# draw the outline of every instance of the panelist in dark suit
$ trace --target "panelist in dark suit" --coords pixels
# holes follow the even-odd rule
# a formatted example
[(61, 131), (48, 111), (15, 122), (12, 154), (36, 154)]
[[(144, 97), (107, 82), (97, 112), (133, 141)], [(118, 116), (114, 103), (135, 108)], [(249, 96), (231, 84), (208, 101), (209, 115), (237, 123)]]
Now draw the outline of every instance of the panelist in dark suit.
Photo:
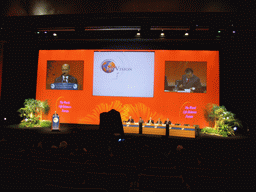
[(200, 89), (201, 87), (201, 85), (200, 78), (199, 78), (193, 74), (193, 70), (191, 68), (187, 68), (185, 71), (185, 75), (182, 75), (182, 81), (180, 85), (179, 84), (179, 88), (186, 89), (190, 89), (194, 90), (191, 88)]
[(148, 119), (148, 123), (153, 124), (154, 124), (154, 120), (152, 120), (151, 116), (149, 121)]
[(158, 124), (162, 124), (162, 122), (160, 118), (159, 118), (157, 122), (155, 123)]
[(163, 123), (166, 124), (171, 124), (171, 122), (168, 117), (167, 120)]
[(62, 74), (61, 76), (56, 78), (54, 83), (73, 83), (78, 84), (77, 79), (71, 75), (69, 74), (70, 70), (70, 66), (67, 64), (63, 64), (62, 67)]
[(134, 118), (133, 120), (131, 116), (130, 116), (127, 122), (134, 123)]

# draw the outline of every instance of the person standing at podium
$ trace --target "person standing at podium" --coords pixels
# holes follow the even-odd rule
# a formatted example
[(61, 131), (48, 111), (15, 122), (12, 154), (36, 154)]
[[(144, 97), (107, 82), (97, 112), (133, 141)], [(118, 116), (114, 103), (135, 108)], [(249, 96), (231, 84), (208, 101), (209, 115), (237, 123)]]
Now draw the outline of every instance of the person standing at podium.
[(76, 78), (69, 74), (70, 72), (70, 68), (69, 64), (63, 64), (61, 70), (62, 68), (62, 74), (61, 76), (56, 78), (54, 83), (73, 83), (78, 84), (78, 82)]
[(140, 117), (138, 122), (139, 124), (139, 134), (142, 134), (142, 125), (144, 122), (144, 120)]
[(144, 120), (140, 117), (138, 122), (139, 124), (143, 124), (144, 122)]

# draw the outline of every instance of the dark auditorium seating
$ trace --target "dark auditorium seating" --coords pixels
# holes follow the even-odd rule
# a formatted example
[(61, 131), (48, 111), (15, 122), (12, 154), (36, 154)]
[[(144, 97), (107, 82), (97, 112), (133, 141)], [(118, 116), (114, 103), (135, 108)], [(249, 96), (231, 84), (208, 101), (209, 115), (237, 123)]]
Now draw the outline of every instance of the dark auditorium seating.
[[(22, 139), (10, 140), (16, 138), (9, 132), (3, 135), (6, 141), (0, 141), (1, 155), (1, 188), (6, 189), (61, 189), (65, 188), (72, 189), (76, 188), (101, 190), (105, 191), (114, 190), (138, 190), (142, 191), (173, 190), (205, 190), (210, 188), (219, 190), (234, 189), (249, 189), (253, 184), (254, 162), (249, 156), (253, 154), (251, 150), (251, 142), (247, 139), (229, 139), (225, 140), (221, 139), (207, 138), (199, 137), (195, 139), (150, 137), (127, 135), (124, 142), (115, 142), (111, 144), (111, 149), (106, 146), (106, 151), (102, 154), (97, 150), (99, 139), (97, 132), (84, 132), (81, 130), (78, 138), (73, 135), (59, 136), (34, 135), (28, 134), (31, 139), (28, 144)], [(67, 141), (67, 148), (60, 149), (59, 145), (61, 141)], [(42, 140), (42, 148), (37, 145)], [(50, 148), (54, 143), (58, 148)], [(177, 150), (178, 145), (183, 146)]]

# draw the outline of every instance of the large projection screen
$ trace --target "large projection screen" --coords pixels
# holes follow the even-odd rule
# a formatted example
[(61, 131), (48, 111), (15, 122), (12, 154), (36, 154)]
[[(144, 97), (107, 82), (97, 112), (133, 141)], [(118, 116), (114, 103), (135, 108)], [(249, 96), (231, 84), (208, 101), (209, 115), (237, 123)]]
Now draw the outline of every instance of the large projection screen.
[[(115, 109), (120, 112), (122, 121), (126, 121), (131, 116), (137, 122), (141, 116), (146, 122), (150, 117), (156, 121), (159, 117), (164, 122), (168, 117), (174, 125), (176, 123), (183, 124), (198, 125), (202, 128), (209, 125), (204, 115), (204, 111), (208, 103), (219, 104), (219, 51), (197, 50), (87, 50), (40, 50), (39, 54), (36, 99), (41, 100), (48, 100), (50, 107), (49, 115), (44, 115), (44, 119), (51, 120), (52, 114), (56, 111), (60, 117), (60, 123), (83, 124), (93, 124), (98, 125), (100, 121), (100, 113), (109, 111)], [(196, 85), (190, 82), (192, 88), (175, 90), (175, 83), (185, 81), (185, 70), (188, 68), (193, 69), (194, 81), (198, 81)], [(76, 90), (55, 89), (51, 89), (51, 84), (56, 83), (63, 83), (62, 74), (64, 74), (63, 70), (68, 70), (69, 77), (67, 82), (77, 85)], [(200, 84), (200, 88), (197, 89), (198, 84)], [(195, 86), (197, 91), (193, 90)]]

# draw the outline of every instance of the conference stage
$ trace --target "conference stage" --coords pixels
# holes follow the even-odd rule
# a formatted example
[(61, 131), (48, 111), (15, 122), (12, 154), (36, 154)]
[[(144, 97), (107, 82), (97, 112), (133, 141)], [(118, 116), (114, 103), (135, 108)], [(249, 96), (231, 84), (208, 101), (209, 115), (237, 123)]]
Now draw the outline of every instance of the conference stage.
[[(42, 101), (47, 100), (49, 104), (50, 108), (48, 115), (43, 115), (43, 119), (47, 120), (51, 120), (51, 116), (56, 112), (60, 117), (60, 123), (94, 125), (99, 125), (100, 121), (100, 114), (114, 109), (120, 112), (122, 122), (127, 120), (131, 115), (137, 123), (140, 117), (146, 121), (151, 118), (155, 120), (162, 119), (164, 122), (168, 117), (172, 124), (188, 125), (193, 126), (198, 125), (201, 129), (210, 125), (205, 116), (205, 110), (208, 103), (219, 105), (219, 51), (197, 50), (88, 50), (39, 50), (36, 95), (36, 99)], [(160, 127), (155, 129), (146, 126), (144, 130), (149, 134), (163, 134)], [(170, 135), (175, 129), (170, 129)], [(185, 133), (187, 130), (180, 130)], [(152, 133), (146, 131), (152, 130)]]

